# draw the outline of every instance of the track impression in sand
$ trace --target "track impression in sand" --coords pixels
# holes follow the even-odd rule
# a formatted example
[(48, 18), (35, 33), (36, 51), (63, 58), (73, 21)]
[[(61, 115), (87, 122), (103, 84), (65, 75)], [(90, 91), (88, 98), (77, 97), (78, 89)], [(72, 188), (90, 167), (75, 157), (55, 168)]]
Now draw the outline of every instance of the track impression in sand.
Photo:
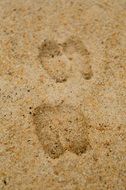
[(88, 80), (92, 78), (93, 74), (92, 68), (90, 63), (91, 61), (91, 57), (90, 53), (86, 47), (80, 39), (74, 36), (71, 36), (71, 37), (61, 44), (53, 40), (45, 40), (41, 45), (39, 48), (39, 58), (40, 62), (50, 77), (56, 81), (61, 83), (67, 81), (73, 71), (73, 67), (81, 73), (84, 79)]
[(80, 155), (86, 152), (86, 150), (90, 147), (89, 143), (88, 134), (88, 125), (83, 115), (78, 108), (75, 108), (71, 106), (65, 105), (52, 106), (50, 105), (39, 105), (34, 111), (33, 121), (35, 125), (35, 130), (39, 140), (46, 154), (47, 153), (52, 159), (58, 158), (67, 150), (74, 153), (78, 155)]

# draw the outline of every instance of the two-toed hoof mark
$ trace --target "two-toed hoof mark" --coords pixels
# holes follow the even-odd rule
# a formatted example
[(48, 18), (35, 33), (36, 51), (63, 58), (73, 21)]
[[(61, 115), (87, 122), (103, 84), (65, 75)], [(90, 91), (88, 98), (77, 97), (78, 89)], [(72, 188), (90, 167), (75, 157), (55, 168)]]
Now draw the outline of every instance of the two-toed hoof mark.
[(59, 105), (54, 107), (50, 105), (41, 105), (35, 109), (34, 112), (33, 121), (35, 125), (35, 130), (39, 140), (46, 154), (47, 153), (52, 159), (59, 158), (66, 150), (74, 153), (78, 155), (85, 153), (89, 146), (88, 131), (88, 125), (83, 115), (80, 111), (79, 109), (66, 105)]
[[(93, 75), (93, 74), (90, 62), (91, 62), (91, 57), (89, 52), (85, 46), (82, 41), (77, 38), (73, 36), (69, 38), (64, 42), (65, 43), (59, 44), (53, 40), (49, 41), (51, 40), (44, 41), (39, 49), (39, 59), (44, 68), (50, 76), (53, 79), (57, 82), (65, 82), (70, 77), (71, 73), (71, 66), (75, 64), (77, 68), (81, 73), (84, 79), (90, 80)], [(74, 64), (70, 64), (72, 60)]]

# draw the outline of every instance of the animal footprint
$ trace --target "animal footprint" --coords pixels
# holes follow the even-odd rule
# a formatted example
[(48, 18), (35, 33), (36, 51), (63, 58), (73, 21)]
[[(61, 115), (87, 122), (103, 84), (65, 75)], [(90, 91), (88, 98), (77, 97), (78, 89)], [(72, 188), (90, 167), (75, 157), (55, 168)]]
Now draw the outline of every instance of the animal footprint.
[(54, 40), (50, 41), (44, 41), (39, 49), (39, 59), (44, 68), (51, 77), (52, 78), (57, 82), (63, 82), (67, 80), (69, 78), (72, 71), (72, 68), (74, 64), (75, 66), (75, 70), (79, 70), (82, 75), (84, 79), (91, 79), (91, 78), (93, 75), (92, 69), (90, 63), (91, 62), (90, 58), (90, 54), (89, 52), (82, 42), (82, 41), (77, 38), (72, 36), (63, 43), (61, 44), (59, 44), (55, 41)]
[(63, 56), (60, 45), (55, 41), (45, 41), (41, 46), (39, 49), (39, 57), (40, 61), (43, 66), (43, 67), (51, 77), (53, 79), (57, 82), (63, 82), (67, 80), (69, 76), (71, 68), (70, 65), (69, 61), (67, 60), (65, 56)]
[(52, 159), (58, 158), (67, 150), (72, 152), (78, 155), (80, 155), (83, 153), (85, 153), (89, 146), (88, 131), (87, 133), (88, 124), (87, 124), (83, 115), (79, 110), (79, 109), (66, 105), (59, 105), (54, 107), (50, 105), (41, 105), (35, 109), (34, 112), (33, 121), (35, 125), (35, 130), (39, 140), (46, 154), (47, 153)]

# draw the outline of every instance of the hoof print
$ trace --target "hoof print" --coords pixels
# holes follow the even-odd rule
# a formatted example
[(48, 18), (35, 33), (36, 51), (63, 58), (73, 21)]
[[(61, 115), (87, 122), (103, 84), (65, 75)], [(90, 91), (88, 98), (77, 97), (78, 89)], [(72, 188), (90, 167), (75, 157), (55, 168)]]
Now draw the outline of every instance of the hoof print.
[[(81, 40), (78, 38), (73, 36), (69, 38), (64, 42), (65, 43), (59, 44), (53, 40), (47, 40), (43, 42), (39, 48), (39, 57), (38, 55), (41, 64), (51, 78), (55, 80), (57, 82), (62, 83), (66, 81), (70, 77), (72, 69), (71, 71), (71, 69), (72, 65), (76, 65), (75, 73), (77, 69), (78, 70), (79, 70), (85, 80), (88, 80), (92, 78), (93, 74), (92, 68), (90, 64), (91, 60), (91, 56), (88, 50)], [(71, 60), (72, 62), (74, 64), (71, 64)]]
[(53, 159), (58, 158), (67, 150), (76, 154), (79, 155), (86, 152), (89, 146), (88, 132), (87, 131), (88, 126), (82, 113), (80, 113), (79, 109), (74, 109), (76, 108), (66, 105), (61, 105), (53, 107), (54, 106), (45, 105), (41, 105), (35, 109), (34, 112), (33, 121), (35, 125), (35, 130), (39, 140), (42, 145), (44, 151)]

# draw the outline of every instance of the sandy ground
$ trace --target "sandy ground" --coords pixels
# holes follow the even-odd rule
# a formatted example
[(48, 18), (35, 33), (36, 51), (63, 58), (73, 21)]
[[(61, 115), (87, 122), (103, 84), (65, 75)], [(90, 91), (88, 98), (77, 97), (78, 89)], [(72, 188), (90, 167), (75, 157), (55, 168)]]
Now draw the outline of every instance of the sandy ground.
[(126, 0), (20, 0), (0, 0), (0, 144), (0, 190), (126, 190)]

